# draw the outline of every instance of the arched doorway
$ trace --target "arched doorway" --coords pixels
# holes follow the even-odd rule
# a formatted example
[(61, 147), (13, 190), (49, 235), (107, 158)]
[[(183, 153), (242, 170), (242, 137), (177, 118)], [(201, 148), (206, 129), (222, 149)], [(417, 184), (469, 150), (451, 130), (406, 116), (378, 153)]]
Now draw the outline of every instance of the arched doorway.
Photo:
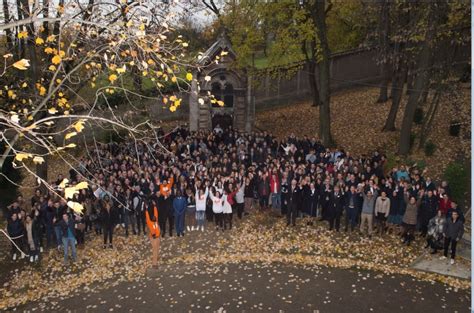
[[(234, 104), (234, 89), (232, 85), (232, 84), (224, 82), (225, 83), (215, 82), (212, 85), (211, 92), (212, 94), (216, 99), (224, 102), (224, 108), (233, 108)], [(211, 106), (216, 108), (220, 107), (217, 103), (215, 103)]]
[(213, 129), (218, 125), (223, 129), (228, 129), (228, 128), (233, 126), (233, 118), (230, 114), (224, 113), (215, 113), (212, 118), (212, 129)]

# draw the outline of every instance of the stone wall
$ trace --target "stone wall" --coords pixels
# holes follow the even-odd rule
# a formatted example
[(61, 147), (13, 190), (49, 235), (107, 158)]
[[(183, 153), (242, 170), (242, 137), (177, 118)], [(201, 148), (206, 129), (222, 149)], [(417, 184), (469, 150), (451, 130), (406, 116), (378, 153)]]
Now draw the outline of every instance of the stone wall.
[[(368, 85), (376, 85), (382, 77), (381, 68), (377, 63), (377, 52), (373, 49), (357, 49), (335, 54), (332, 55), (330, 67), (331, 75), (331, 90), (333, 91), (352, 87)], [(310, 87), (308, 83), (308, 67), (302, 62), (291, 65), (300, 68), (295, 74), (288, 78), (283, 75), (274, 77), (264, 72), (258, 73), (259, 83), (255, 87), (253, 96), (257, 110), (268, 105), (280, 105), (289, 104), (306, 99), (310, 96)]]

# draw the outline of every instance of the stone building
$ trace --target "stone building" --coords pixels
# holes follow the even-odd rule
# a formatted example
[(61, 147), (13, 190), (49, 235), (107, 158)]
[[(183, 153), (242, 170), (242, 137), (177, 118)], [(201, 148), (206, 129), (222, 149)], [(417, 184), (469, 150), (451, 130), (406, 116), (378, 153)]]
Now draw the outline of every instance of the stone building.
[[(217, 40), (202, 56), (198, 62), (201, 71), (195, 71), (193, 75), (199, 83), (199, 88), (197, 82), (193, 80), (189, 97), (189, 123), (191, 131), (207, 129), (213, 129), (218, 123), (222, 128), (231, 125), (236, 129), (243, 131), (251, 131), (253, 127), (254, 115), (254, 110), (253, 101), (251, 94), (250, 80), (245, 73), (234, 68), (233, 64), (236, 59), (236, 55), (231, 46), (230, 42), (225, 35), (221, 35)], [(224, 106), (220, 106), (216, 103), (211, 103), (208, 97), (209, 91), (216, 99), (224, 102)], [(203, 104), (198, 103), (200, 98), (204, 100)], [(204, 79), (208, 75), (210, 79)]]

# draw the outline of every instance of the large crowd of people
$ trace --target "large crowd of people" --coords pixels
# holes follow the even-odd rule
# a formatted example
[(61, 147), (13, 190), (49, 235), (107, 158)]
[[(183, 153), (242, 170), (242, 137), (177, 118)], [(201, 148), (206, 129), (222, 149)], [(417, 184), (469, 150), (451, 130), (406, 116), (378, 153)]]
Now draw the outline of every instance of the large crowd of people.
[[(160, 237), (186, 235), (192, 232), (203, 232), (206, 227), (212, 231), (224, 231), (235, 227), (234, 218), (241, 219), (256, 210), (272, 212), (285, 218), (287, 227), (295, 227), (305, 215), (305, 222), (326, 221), (331, 231), (359, 232), (361, 237), (383, 236), (387, 232), (399, 232), (402, 244), (410, 245), (417, 235), (424, 237), (431, 254), (443, 249), (443, 258), (448, 257), (449, 247), (451, 263), (454, 263), (457, 242), (462, 238), (464, 217), (451, 195), (448, 182), (434, 183), (424, 170), (403, 166), (387, 168), (387, 157), (375, 150), (371, 156), (354, 156), (345, 150), (326, 148), (314, 138), (291, 136), (281, 141), (266, 132), (243, 133), (218, 127), (211, 131), (190, 132), (184, 127), (180, 127), (167, 134), (158, 131), (159, 142), (131, 142), (100, 144), (90, 148), (76, 167), (70, 170), (67, 180), (61, 174), (51, 185), (54, 189), (45, 192), (38, 189), (29, 203), (20, 196), (7, 208), (8, 232), (12, 242), (12, 260), (28, 255), (31, 262), (39, 261), (42, 249), (57, 248), (64, 251), (64, 262), (68, 263), (68, 248), (72, 249), (72, 259), (76, 260), (76, 245), (83, 246), (92, 235), (103, 236), (103, 249), (113, 248), (114, 230), (123, 226), (125, 236), (148, 234), (153, 248), (153, 266), (157, 266)], [(82, 204), (84, 208), (82, 215), (73, 211), (62, 196), (62, 189), (66, 184), (74, 185), (84, 181), (89, 185), (74, 196), (74, 200)]]

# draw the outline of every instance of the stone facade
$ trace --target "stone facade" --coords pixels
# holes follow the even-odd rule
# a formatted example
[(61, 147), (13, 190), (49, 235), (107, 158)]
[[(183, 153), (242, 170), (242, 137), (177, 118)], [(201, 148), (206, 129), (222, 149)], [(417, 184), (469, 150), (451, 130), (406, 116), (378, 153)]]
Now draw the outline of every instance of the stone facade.
[[(251, 131), (253, 124), (253, 112), (248, 105), (250, 97), (250, 91), (248, 87), (248, 80), (245, 74), (233, 68), (232, 66), (236, 58), (236, 54), (232, 49), (230, 42), (223, 34), (218, 39), (203, 55), (199, 62), (200, 71), (195, 71), (193, 76), (197, 78), (197, 82), (193, 81), (189, 98), (189, 107), (190, 129), (192, 131), (207, 129), (211, 129), (218, 124), (223, 127), (231, 124), (235, 129), (243, 131), (244, 130)], [(211, 93), (215, 98), (224, 102), (224, 107), (211, 103), (209, 96)], [(200, 98), (204, 100), (204, 104), (199, 103)], [(210, 81), (204, 78), (210, 76)], [(219, 58), (216, 63), (216, 57)]]

